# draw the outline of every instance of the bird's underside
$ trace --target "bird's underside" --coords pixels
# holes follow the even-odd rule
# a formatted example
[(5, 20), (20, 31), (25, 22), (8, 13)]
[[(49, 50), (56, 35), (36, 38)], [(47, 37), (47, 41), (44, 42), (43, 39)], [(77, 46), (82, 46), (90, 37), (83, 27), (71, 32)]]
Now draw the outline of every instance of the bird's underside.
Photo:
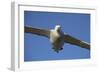
[[(57, 52), (58, 52), (63, 49), (63, 43), (60, 47), (58, 44), (60, 43), (63, 42), (67, 43), (78, 46), (84, 48), (88, 50), (90, 50), (90, 44), (88, 44), (88, 43), (75, 38), (69, 35), (65, 34), (64, 33), (63, 38), (59, 38), (61, 39), (61, 42), (59, 40), (55, 40), (60, 42), (57, 44), (57, 43), (54, 43), (55, 45), (54, 44), (52, 48)], [(35, 28), (26, 26), (24, 28), (24, 32), (27, 33), (36, 34), (37, 35), (46, 37), (50, 39), (51, 38), (50, 33), (51, 35), (51, 30), (42, 29), (38, 28)], [(56, 44), (59, 46), (55, 46)]]

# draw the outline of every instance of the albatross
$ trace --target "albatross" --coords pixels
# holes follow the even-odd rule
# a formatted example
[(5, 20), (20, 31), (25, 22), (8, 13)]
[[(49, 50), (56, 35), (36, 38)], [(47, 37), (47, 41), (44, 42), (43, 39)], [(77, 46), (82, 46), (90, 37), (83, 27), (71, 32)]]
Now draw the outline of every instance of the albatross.
[(64, 33), (62, 30), (60, 25), (56, 25), (54, 29), (48, 29), (50, 30), (47, 29), (37, 28), (26, 26), (24, 28), (24, 32), (27, 33), (33, 34), (46, 37), (49, 39), (52, 45), (52, 49), (56, 52), (59, 53), (60, 50), (63, 50), (63, 47), (64, 43), (67, 43), (78, 46), (82, 48), (84, 48), (88, 50), (90, 50), (90, 44), (86, 42), (76, 38), (70, 35)]

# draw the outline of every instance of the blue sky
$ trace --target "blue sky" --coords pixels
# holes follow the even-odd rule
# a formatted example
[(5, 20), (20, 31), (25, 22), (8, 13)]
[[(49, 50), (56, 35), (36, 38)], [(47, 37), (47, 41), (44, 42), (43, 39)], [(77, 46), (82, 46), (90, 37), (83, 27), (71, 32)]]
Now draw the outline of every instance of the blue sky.
[[(90, 14), (76, 13), (65, 13), (51, 12), (47, 12), (31, 11), (24, 11), (24, 25), (26, 26), (30, 26), (40, 28), (49, 29), (53, 29), (57, 24), (61, 25), (63, 31), (68, 34), (79, 39), (87, 42), (90, 43)], [(63, 49), (64, 50), (62, 50), (58, 53), (57, 53), (52, 49), (52, 45), (51, 44), (47, 38), (31, 34), (27, 33), (25, 33), (24, 36), (24, 61), (28, 62), (31, 61), (35, 61), (52, 60), (66, 60), (81, 59), (85, 59), (90, 58), (90, 51), (80, 47), (66, 43), (64, 44)]]

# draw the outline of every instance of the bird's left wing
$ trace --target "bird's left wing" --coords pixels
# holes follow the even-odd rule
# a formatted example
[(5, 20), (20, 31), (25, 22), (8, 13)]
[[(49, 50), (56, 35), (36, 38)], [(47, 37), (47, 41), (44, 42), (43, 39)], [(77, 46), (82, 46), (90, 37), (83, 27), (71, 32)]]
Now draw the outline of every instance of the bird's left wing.
[(69, 35), (64, 35), (64, 42), (78, 46), (83, 47), (81, 48), (85, 48), (89, 50), (90, 50), (90, 44), (88, 44), (88, 43), (75, 38)]
[(27, 33), (29, 33), (42, 36), (49, 37), (50, 34), (50, 30), (43, 29), (31, 27), (25, 26), (24, 28), (24, 32)]

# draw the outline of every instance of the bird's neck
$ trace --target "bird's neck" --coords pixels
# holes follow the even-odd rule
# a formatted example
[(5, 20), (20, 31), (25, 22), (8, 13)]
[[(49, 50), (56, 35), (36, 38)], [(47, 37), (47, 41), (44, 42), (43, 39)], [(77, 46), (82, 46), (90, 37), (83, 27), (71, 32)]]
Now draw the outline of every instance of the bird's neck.
[(60, 34), (61, 32), (61, 30), (59, 29), (55, 29), (56, 32)]

